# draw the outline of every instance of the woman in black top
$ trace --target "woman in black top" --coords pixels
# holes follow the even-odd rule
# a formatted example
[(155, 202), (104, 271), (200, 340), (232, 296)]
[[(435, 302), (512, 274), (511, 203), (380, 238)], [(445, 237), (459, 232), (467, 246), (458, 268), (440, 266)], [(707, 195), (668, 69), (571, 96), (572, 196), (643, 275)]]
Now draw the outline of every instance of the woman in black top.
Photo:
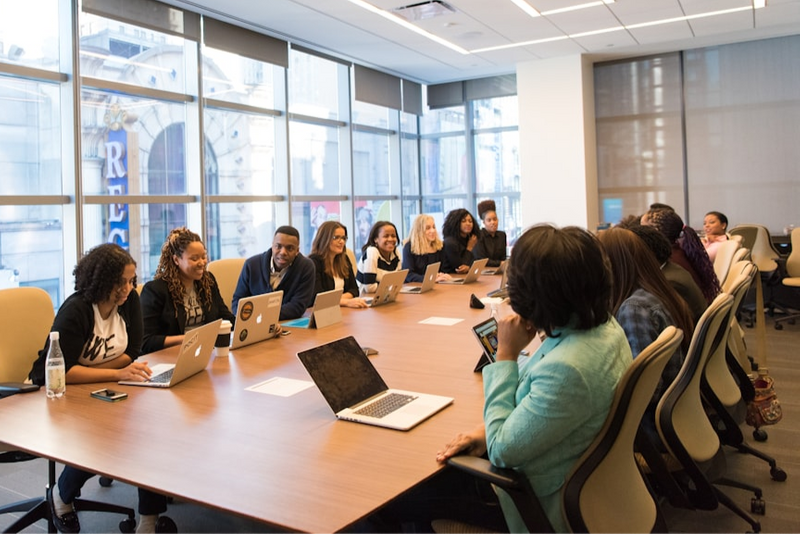
[(144, 322), (144, 336), (143, 353), (148, 353), (182, 343), (186, 331), (214, 321), (220, 318), (234, 323), (235, 319), (222, 298), (215, 278), (207, 269), (208, 260), (205, 248), (199, 235), (184, 227), (173, 229), (162, 246), (160, 259), (153, 280), (145, 284), (141, 296)]
[[(444, 263), (443, 244), (438, 235), (433, 217), (426, 214), (420, 214), (414, 220), (407, 240), (403, 248), (402, 257), (402, 269), (409, 269), (405, 282), (422, 282), (428, 265), (439, 262)], [(450, 276), (442, 272), (441, 267), (437, 277), (437, 281), (448, 280)]]
[(352, 265), (344, 250), (347, 239), (347, 233), (344, 226), (336, 221), (326, 221), (320, 225), (312, 243), (311, 253), (308, 257), (315, 263), (316, 273), (315, 294), (339, 288), (343, 289), (340, 306), (355, 308), (368, 308), (366, 301), (359, 297), (359, 291)]
[(473, 261), (473, 250), (478, 240), (478, 232), (474, 217), (465, 209), (456, 209), (449, 212), (445, 219), (443, 226), (445, 260), (441, 270), (446, 273), (456, 273), (460, 274), (467, 273)]
[(502, 261), (506, 259), (507, 238), (505, 232), (498, 230), (498, 217), (496, 211), (496, 205), (494, 200), (484, 200), (478, 204), (478, 210), (479, 218), (483, 221), (484, 227), (480, 232), (477, 244), (472, 252), (475, 259), (479, 259), (488, 258), (487, 267), (499, 267)]

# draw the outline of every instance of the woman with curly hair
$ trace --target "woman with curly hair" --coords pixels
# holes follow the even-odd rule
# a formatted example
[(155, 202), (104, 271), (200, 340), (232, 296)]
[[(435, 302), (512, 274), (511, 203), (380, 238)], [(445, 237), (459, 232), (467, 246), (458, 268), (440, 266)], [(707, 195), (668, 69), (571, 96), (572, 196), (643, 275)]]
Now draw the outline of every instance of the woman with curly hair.
[(680, 216), (675, 211), (664, 209), (651, 209), (642, 216), (641, 224), (657, 228), (669, 241), (672, 247), (671, 261), (687, 270), (700, 288), (709, 305), (721, 290), (713, 265), (703, 245), (695, 231), (691, 227), (685, 226)]
[[(434, 218), (426, 214), (419, 214), (413, 221), (409, 235), (402, 252), (402, 269), (409, 269), (405, 282), (423, 282), (427, 266), (434, 263), (444, 263), (443, 244), (437, 232)], [(437, 282), (449, 279), (451, 277), (440, 270), (437, 276)]]
[(153, 280), (145, 284), (141, 295), (144, 321), (144, 341), (143, 352), (147, 353), (183, 343), (185, 332), (221, 318), (234, 324), (235, 318), (221, 297), (216, 279), (206, 268), (208, 261), (205, 247), (199, 235), (183, 226), (171, 231), (161, 249), (161, 255)]
[[(136, 291), (136, 263), (127, 251), (115, 244), (102, 244), (91, 249), (78, 263), (73, 272), (75, 279), (75, 292), (62, 303), (50, 331), (58, 332), (66, 368), (66, 382), (71, 384), (133, 380), (144, 381), (152, 375), (146, 361), (136, 361), (141, 354), (142, 336), (142, 314), (139, 297)], [(94, 474), (66, 465), (55, 487), (48, 491), (47, 498), (54, 523), (60, 532), (80, 532), (80, 523), (73, 502), (83, 486)], [(158, 516), (167, 510), (166, 497), (139, 488), (139, 525), (143, 532), (174, 528), (174, 523), (168, 517)], [(28, 377), (36, 384), (43, 385), (45, 381), (44, 365), (49, 347), (49, 338), (34, 365)]]
[(444, 220), (442, 231), (444, 238), (444, 261), (441, 270), (446, 273), (454, 273), (463, 274), (468, 272), (473, 260), (473, 250), (478, 243), (479, 232), (474, 218), (468, 210), (462, 208), (450, 211)]
[(315, 294), (336, 289), (343, 289), (340, 306), (355, 308), (368, 308), (366, 301), (359, 297), (359, 290), (353, 270), (352, 264), (345, 251), (347, 236), (346, 228), (338, 221), (326, 221), (320, 225), (312, 243), (311, 253), (309, 257), (314, 263), (316, 270)]

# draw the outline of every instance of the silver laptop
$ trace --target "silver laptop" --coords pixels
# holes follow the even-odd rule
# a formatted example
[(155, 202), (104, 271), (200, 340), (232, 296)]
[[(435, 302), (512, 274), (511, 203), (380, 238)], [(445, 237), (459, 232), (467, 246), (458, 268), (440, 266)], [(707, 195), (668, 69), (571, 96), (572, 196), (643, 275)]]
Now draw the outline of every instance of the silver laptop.
[(314, 304), (312, 309), (306, 311), (303, 316), (297, 319), (281, 322), (281, 326), (293, 328), (323, 328), (342, 321), (340, 302), (343, 293), (343, 289), (335, 289), (330, 291), (319, 293), (316, 295)]
[(401, 290), (406, 277), (408, 273), (407, 269), (403, 270), (384, 273), (374, 295), (365, 295), (362, 297), (370, 307), (374, 307), (392, 302), (396, 300), (397, 296)]
[(404, 285), (399, 292), (403, 293), (420, 294), (432, 290), (435, 286), (437, 277), (441, 264), (439, 261), (428, 265), (424, 274), (422, 284), (419, 286), (413, 285)]
[(506, 298), (508, 295), (507, 285), (508, 279), (508, 270), (506, 267), (503, 271), (499, 287), (498, 289), (488, 292), (487, 295), (489, 297)]
[(466, 284), (474, 282), (478, 279), (485, 267), (488, 261), (488, 258), (482, 258), (484, 259), (474, 260), (465, 278), (452, 278), (449, 280), (438, 282), (445, 284)]
[(238, 312), (231, 340), (230, 348), (235, 349), (259, 342), (273, 337), (278, 334), (278, 326), (283, 295), (283, 290), (252, 296), (240, 299), (238, 308)]
[(157, 364), (151, 367), (152, 374), (149, 380), (144, 382), (124, 380), (118, 383), (125, 385), (165, 388), (171, 387), (204, 370), (210, 360), (222, 319), (217, 320), (186, 332), (175, 364)]
[(400, 430), (408, 430), (452, 403), (454, 398), (389, 389), (354, 337), (350, 336), (298, 353), (298, 357), (337, 417), (341, 419)]
[(505, 272), (506, 260), (502, 260), (499, 266), (495, 267), (490, 267), (483, 270), (481, 274), (488, 275), (501, 274)]

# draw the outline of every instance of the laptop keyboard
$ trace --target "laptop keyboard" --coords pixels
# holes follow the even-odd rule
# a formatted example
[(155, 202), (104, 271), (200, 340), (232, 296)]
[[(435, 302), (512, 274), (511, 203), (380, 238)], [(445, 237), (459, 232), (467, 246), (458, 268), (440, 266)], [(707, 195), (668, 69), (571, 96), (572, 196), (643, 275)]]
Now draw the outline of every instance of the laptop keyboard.
[(354, 412), (357, 414), (377, 418), (381, 418), (393, 412), (409, 403), (418, 397), (397, 393), (391, 393), (367, 405)]
[(155, 383), (166, 383), (170, 382), (175, 368), (173, 367), (167, 371), (151, 377), (148, 382)]

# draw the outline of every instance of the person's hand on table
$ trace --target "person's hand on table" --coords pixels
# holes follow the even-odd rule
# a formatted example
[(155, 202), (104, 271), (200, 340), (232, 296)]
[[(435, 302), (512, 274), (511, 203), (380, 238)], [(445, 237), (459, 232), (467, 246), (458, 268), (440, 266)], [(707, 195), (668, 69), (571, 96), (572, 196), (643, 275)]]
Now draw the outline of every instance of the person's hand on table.
[(149, 367), (146, 361), (141, 362), (135, 361), (127, 366), (118, 370), (118, 380), (121, 381), (125, 380), (142, 382), (147, 380), (152, 376), (152, 371)]

